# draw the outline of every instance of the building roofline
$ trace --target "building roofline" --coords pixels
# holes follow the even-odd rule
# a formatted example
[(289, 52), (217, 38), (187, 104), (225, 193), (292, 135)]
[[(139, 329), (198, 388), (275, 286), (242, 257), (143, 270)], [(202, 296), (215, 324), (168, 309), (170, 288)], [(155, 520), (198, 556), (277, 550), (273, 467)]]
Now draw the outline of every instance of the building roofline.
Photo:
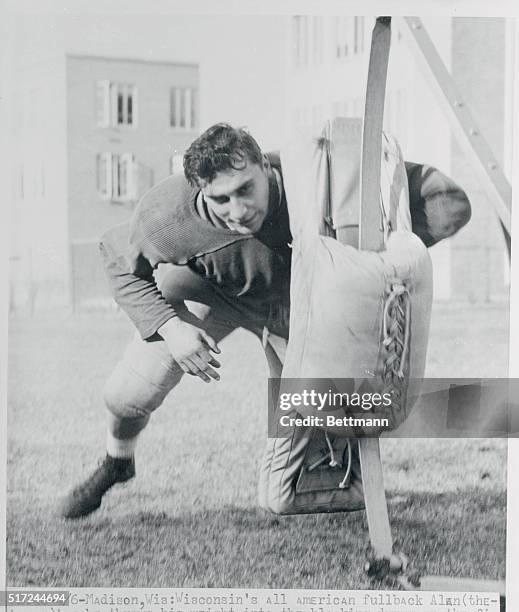
[(130, 62), (135, 62), (147, 64), (161, 64), (180, 67), (194, 67), (198, 68), (199, 64), (195, 62), (176, 62), (164, 60), (153, 60), (131, 57), (123, 57), (99, 55), (69, 53), (65, 53), (67, 58), (111, 61)]

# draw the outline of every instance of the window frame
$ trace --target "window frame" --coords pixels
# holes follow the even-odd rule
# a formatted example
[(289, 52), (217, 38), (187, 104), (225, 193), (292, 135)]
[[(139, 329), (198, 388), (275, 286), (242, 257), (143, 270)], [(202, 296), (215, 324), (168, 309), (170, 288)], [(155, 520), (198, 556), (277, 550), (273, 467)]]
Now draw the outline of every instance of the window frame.
[(96, 158), (97, 194), (100, 200), (119, 203), (132, 202), (137, 199), (137, 164), (135, 154), (129, 152), (123, 153), (102, 152), (97, 154)]
[(198, 128), (198, 87), (186, 87), (172, 86), (170, 89), (169, 128), (177, 132), (195, 132)]
[[(96, 80), (96, 94), (95, 98), (96, 102), (95, 118), (97, 127), (104, 128), (136, 129), (138, 125), (138, 89), (135, 83), (120, 82), (105, 80)], [(122, 122), (119, 121), (119, 100), (122, 99)], [(129, 103), (131, 99), (131, 122), (128, 121), (129, 113)]]

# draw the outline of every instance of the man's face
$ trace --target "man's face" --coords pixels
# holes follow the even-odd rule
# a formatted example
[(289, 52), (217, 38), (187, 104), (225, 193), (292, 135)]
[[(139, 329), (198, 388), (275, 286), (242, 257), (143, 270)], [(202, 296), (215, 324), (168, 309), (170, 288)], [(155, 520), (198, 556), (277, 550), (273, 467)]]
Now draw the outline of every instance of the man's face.
[(266, 163), (261, 165), (248, 163), (242, 170), (231, 170), (217, 173), (216, 177), (209, 183), (202, 185), (201, 189), (207, 205), (214, 215), (229, 228), (242, 234), (253, 234), (259, 231), (268, 213), (269, 195), (269, 183)]

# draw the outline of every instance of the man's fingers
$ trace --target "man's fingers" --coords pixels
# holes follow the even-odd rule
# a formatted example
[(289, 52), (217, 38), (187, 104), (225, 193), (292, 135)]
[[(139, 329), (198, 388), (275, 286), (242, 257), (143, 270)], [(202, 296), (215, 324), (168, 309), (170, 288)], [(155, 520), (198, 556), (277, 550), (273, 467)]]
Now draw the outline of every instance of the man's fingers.
[(212, 380), (211, 379), (205, 372), (200, 371), (195, 374), (195, 375), (205, 382), (208, 383)]
[(218, 372), (216, 372), (213, 368), (209, 367), (207, 367), (207, 369), (203, 372), (208, 375), (215, 380), (218, 381), (220, 380), (220, 376)]
[(180, 367), (184, 373), (188, 374), (192, 374), (190, 365), (186, 363), (183, 361), (177, 361), (177, 363)]
[(187, 373), (200, 378), (205, 382), (210, 382), (211, 378), (207, 374), (207, 373), (200, 368), (194, 360), (193, 358), (184, 360), (188, 367)]
[[(213, 366), (218, 368), (221, 366), (220, 362), (215, 359), (212, 354), (211, 354), (206, 350), (200, 350), (202, 351), (198, 351), (197, 356), (201, 358), (205, 364), (209, 364)], [(204, 369), (206, 368), (201, 368)]]
[(208, 334), (204, 331), (202, 329), (201, 333), (204, 340), (211, 350), (217, 353), (220, 353), (220, 350), (215, 340)]
[(208, 375), (212, 378), (216, 380), (220, 380), (219, 374), (208, 365), (208, 361), (205, 357), (210, 357), (207, 351), (204, 356), (196, 355), (192, 356), (191, 361), (197, 366), (198, 370), (203, 372)]

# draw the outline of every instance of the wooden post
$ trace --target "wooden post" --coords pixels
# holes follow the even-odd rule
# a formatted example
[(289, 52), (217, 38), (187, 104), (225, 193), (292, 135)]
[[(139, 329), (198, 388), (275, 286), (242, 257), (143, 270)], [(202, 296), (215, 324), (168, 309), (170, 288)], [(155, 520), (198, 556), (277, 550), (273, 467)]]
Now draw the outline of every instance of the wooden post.
[[(359, 228), (358, 243), (351, 245), (365, 250), (380, 251), (384, 244), (380, 198), (381, 146), (384, 102), (390, 42), (390, 18), (382, 17), (377, 19), (372, 37), (362, 139)], [(377, 558), (391, 558), (393, 546), (387, 506), (378, 438), (364, 438), (359, 440), (359, 449), (366, 510), (371, 545)], [(350, 244), (357, 235), (345, 228), (337, 230), (337, 238), (340, 242)]]

